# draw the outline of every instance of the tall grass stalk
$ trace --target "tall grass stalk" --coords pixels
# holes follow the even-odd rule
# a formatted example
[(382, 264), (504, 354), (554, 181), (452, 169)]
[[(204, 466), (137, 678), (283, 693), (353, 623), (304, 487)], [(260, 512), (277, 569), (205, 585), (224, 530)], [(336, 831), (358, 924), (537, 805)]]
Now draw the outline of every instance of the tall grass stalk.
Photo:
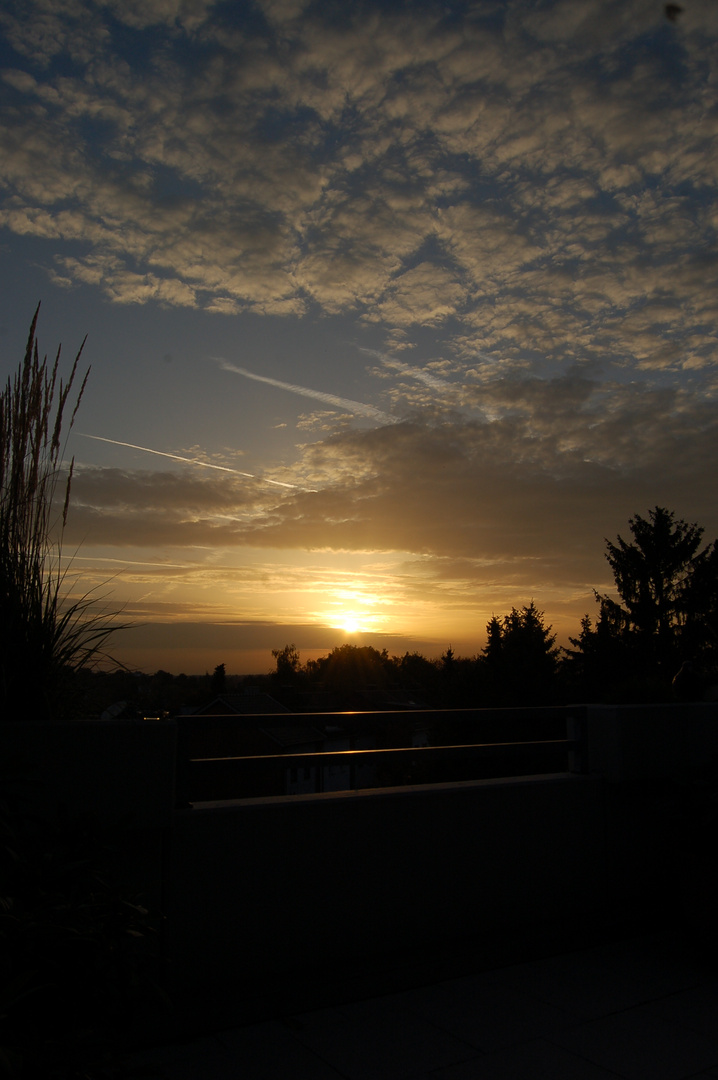
[(66, 575), (62, 568), (62, 536), (67, 519), (74, 461), (65, 469), (62, 455), (90, 374), (88, 369), (72, 401), (84, 340), (65, 382), (59, 377), (60, 347), (52, 365), (40, 359), (36, 335), (39, 305), (31, 324), (23, 362), (0, 395), (0, 650), (0, 720), (63, 719), (71, 706), (68, 690), (72, 673), (104, 657), (107, 639), (119, 628), (111, 616), (97, 610), (97, 598), (91, 593), (74, 600), (66, 594)]

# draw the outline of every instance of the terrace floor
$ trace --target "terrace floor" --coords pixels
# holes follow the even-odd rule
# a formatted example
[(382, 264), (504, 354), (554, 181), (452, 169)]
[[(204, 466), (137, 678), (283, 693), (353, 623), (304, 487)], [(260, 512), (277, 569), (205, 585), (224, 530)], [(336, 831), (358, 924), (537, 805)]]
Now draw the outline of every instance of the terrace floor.
[(219, 1032), (195, 1041), (149, 1050), (135, 1056), (130, 1076), (150, 1075), (161, 1080), (371, 1080), (538, 1080), (542, 1078), (580, 1080), (682, 1080), (689, 1077), (718, 1078), (718, 959), (705, 954), (698, 943), (661, 933), (652, 933), (417, 987)]

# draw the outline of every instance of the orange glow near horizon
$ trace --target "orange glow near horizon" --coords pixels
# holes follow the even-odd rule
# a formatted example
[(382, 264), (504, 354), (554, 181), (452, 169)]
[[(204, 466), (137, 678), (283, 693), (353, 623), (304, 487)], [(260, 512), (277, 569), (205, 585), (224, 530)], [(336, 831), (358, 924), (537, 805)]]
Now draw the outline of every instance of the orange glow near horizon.
[(94, 589), (132, 628), (113, 637), (110, 653), (131, 669), (201, 674), (224, 662), (229, 674), (262, 674), (274, 668), (271, 650), (296, 641), (303, 662), (325, 655), (341, 643), (386, 648), (391, 656), (417, 651), (431, 659), (440, 656), (451, 643), (455, 655), (474, 656), (484, 647), (487, 621), (534, 597), (561, 645), (578, 632), (581, 615), (592, 611), (593, 595), (572, 589), (550, 595), (499, 582), (443, 581), (422, 575), (423, 564), (417, 562), (415, 574), (408, 554), (394, 553), (381, 559), (361, 554), (281, 552), (281, 563), (272, 564), (265, 551), (250, 549), (222, 553), (216, 560), (182, 559), (181, 553), (169, 551), (162, 560), (142, 549), (117, 551), (113, 558), (88, 545), (74, 558), (71, 594), (78, 598)]

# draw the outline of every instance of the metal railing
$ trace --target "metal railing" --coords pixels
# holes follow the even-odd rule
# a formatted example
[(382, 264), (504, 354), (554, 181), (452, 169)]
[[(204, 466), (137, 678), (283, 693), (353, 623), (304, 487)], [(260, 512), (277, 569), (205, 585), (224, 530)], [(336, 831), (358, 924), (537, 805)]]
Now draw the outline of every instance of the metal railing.
[(362, 749), (316, 752), (204, 757), (180, 753), (177, 772), (177, 805), (182, 807), (198, 803), (282, 795), (409, 786), (506, 777), (585, 771), (586, 759), (581, 720), (574, 711), (567, 719), (567, 738), (382, 749)]

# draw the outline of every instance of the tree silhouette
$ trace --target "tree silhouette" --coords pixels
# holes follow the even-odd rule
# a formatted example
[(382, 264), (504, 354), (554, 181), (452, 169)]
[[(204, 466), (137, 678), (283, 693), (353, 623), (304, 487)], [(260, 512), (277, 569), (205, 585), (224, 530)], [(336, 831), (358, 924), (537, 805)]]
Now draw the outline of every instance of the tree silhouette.
[(638, 633), (645, 641), (658, 646), (659, 654), (670, 639), (674, 628), (685, 621), (688, 589), (703, 531), (699, 526), (676, 519), (674, 513), (657, 506), (650, 512), (647, 520), (638, 515), (628, 521), (634, 540), (629, 544), (619, 535), (617, 545), (606, 540), (607, 558), (623, 605), (618, 604), (608, 596), (599, 597), (601, 603), (630, 629)]
[(215, 667), (211, 681), (211, 694), (214, 696), (219, 696), (225, 693), (226, 689), (226, 673), (225, 664), (221, 663)]
[(280, 650), (272, 650), (272, 655), (276, 662), (276, 676), (280, 683), (291, 683), (295, 681), (300, 668), (300, 655), (294, 643), (287, 644)]
[(481, 662), (485, 678), (486, 692), (491, 704), (519, 705), (528, 704), (535, 705), (547, 703), (554, 693), (559, 653), (551, 627), (545, 625), (543, 612), (539, 611), (533, 601), (521, 609), (514, 608), (501, 619), (494, 615), (487, 625), (487, 643), (482, 652)]
[(619, 599), (595, 592), (601, 610), (594, 626), (586, 615), (579, 638), (570, 639), (576, 650), (568, 652), (585, 686), (605, 695), (610, 685), (614, 698), (619, 690), (628, 699), (668, 697), (671, 681), (683, 660), (695, 660), (707, 665), (715, 655), (718, 603), (718, 541), (699, 550), (704, 530), (698, 525), (677, 518), (673, 512), (657, 505), (645, 518), (637, 515), (629, 520), (632, 542), (617, 536), (617, 543), (606, 540), (606, 559), (611, 567)]
[(684, 623), (681, 636), (681, 642), (684, 654), (691, 657), (706, 669), (715, 666), (718, 656), (718, 539), (694, 558), (690, 577), (686, 584), (684, 595)]
[(312, 666), (315, 677), (318, 683), (327, 689), (342, 693), (350, 693), (364, 691), (370, 688), (379, 688), (384, 689), (389, 685), (391, 662), (385, 649), (380, 651), (371, 646), (357, 646), (346, 644), (335, 648), (328, 656), (317, 659)]

